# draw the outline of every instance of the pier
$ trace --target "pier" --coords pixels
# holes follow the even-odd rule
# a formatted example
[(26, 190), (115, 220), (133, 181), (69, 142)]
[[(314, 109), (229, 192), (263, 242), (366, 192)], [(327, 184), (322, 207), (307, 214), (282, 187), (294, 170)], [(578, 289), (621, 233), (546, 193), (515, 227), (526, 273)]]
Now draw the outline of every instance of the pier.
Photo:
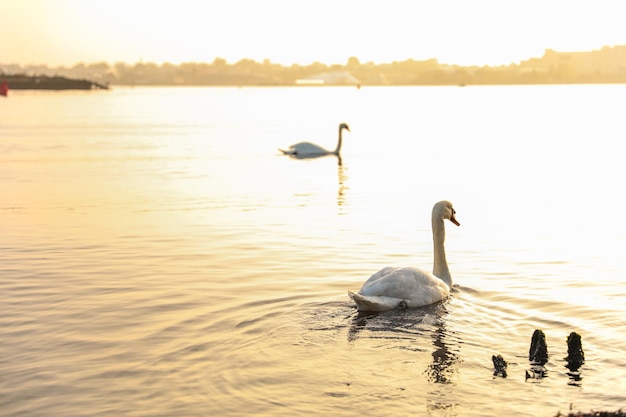
[(10, 75), (0, 74), (0, 82), (6, 82), (10, 90), (80, 90), (109, 89), (108, 85), (85, 79), (74, 79), (58, 76), (49, 76), (41, 75), (33, 76), (22, 74)]

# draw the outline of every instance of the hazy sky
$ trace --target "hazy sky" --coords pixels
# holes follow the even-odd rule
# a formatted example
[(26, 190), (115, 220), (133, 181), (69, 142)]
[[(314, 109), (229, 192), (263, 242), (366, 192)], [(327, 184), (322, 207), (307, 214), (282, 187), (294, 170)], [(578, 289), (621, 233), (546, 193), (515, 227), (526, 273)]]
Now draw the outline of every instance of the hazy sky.
[(441, 63), (489, 65), (508, 64), (532, 57), (541, 57), (546, 48), (562, 51), (584, 50), (626, 44), (626, 27), (623, 0), (370, 0), (11, 0), (0, 0), (2, 19), (0, 26), (0, 63), (62, 65), (69, 66), (81, 62), (170, 62), (175, 64), (192, 61), (212, 62), (217, 56), (233, 63), (245, 57), (259, 61), (266, 59), (282, 64), (322, 62), (328, 64), (345, 64), (350, 56), (356, 56), (360, 61), (389, 62), (396, 60), (438, 58)]

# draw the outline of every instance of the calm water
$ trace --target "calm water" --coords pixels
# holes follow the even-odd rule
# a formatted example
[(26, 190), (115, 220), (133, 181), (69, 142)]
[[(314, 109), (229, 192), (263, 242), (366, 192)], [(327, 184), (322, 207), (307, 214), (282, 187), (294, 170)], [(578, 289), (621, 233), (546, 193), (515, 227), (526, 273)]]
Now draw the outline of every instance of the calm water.
[[(587, 86), (380, 88), (119, 88), (106, 92), (11, 92), (0, 108), (0, 416), (259, 416), (328, 415), (550, 416), (571, 410), (615, 410), (626, 405), (626, 284), (626, 215), (623, 105), (626, 86)], [(441, 198), (453, 201), (461, 228), (447, 224), (446, 252), (456, 286), (450, 300), (427, 308), (359, 316), (347, 295), (378, 269), (390, 265), (432, 267), (430, 209)], [(339, 122), (348, 122), (353, 132), (345, 134), (342, 165), (333, 157), (298, 161), (278, 154), (277, 149), (305, 139), (334, 149)], [(525, 378), (531, 334), (537, 327), (546, 333), (550, 357), (545, 378)], [(577, 375), (568, 375), (566, 336), (574, 330), (581, 334), (587, 360)], [(492, 354), (502, 354), (509, 363), (508, 378), (493, 377)]]

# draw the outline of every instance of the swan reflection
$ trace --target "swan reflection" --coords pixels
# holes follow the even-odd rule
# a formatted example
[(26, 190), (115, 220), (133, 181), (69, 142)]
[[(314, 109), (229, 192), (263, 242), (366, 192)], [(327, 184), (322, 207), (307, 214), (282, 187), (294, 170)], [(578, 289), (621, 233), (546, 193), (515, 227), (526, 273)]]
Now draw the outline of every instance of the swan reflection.
[(431, 336), (434, 349), (432, 353), (433, 362), (427, 366), (425, 373), (429, 382), (447, 384), (453, 382), (453, 378), (458, 371), (456, 366), (459, 362), (459, 357), (457, 353), (449, 349), (446, 340), (452, 333), (447, 330), (445, 322), (442, 319)]
[(348, 331), (348, 341), (354, 343), (362, 337), (364, 330), (372, 333), (377, 340), (388, 338), (390, 342), (396, 343), (400, 340), (406, 340), (408, 344), (403, 349), (421, 352), (431, 351), (432, 360), (427, 364), (423, 373), (429, 382), (439, 384), (451, 384), (458, 373), (458, 367), (460, 359), (458, 354), (461, 342), (456, 334), (447, 328), (445, 317), (447, 313), (445, 303), (441, 302), (417, 309), (395, 310), (383, 313), (359, 312), (354, 316)]
[[(337, 206), (341, 209), (345, 205), (346, 201), (346, 192), (348, 188), (346, 185), (346, 182), (348, 178), (345, 172), (345, 168), (342, 163), (341, 158), (342, 157), (338, 157), (338, 183), (337, 202)], [(341, 212), (340, 210), (340, 214), (344, 214)]]

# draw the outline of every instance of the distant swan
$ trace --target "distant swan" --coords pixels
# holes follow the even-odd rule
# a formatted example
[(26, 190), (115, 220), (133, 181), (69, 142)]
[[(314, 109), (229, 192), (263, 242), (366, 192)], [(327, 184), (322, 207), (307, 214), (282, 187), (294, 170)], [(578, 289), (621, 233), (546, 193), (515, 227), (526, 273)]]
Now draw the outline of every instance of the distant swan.
[(279, 149), (284, 154), (299, 158), (311, 158), (328, 155), (335, 155), (339, 157), (342, 144), (342, 133), (343, 129), (350, 131), (349, 126), (345, 123), (340, 123), (339, 128), (338, 142), (334, 151), (330, 151), (323, 148), (318, 145), (308, 142), (301, 142), (290, 146), (287, 150)]
[(432, 222), (434, 257), (433, 273), (410, 267), (385, 267), (370, 277), (364, 284), (357, 294), (349, 292), (350, 297), (354, 300), (359, 311), (385, 311), (394, 309), (398, 307), (422, 307), (440, 301), (447, 297), (452, 286), (452, 280), (447, 264), (444, 246), (445, 236), (444, 218), (456, 225), (460, 225), (455, 216), (456, 212), (449, 201), (440, 201), (434, 205), (432, 212)]

